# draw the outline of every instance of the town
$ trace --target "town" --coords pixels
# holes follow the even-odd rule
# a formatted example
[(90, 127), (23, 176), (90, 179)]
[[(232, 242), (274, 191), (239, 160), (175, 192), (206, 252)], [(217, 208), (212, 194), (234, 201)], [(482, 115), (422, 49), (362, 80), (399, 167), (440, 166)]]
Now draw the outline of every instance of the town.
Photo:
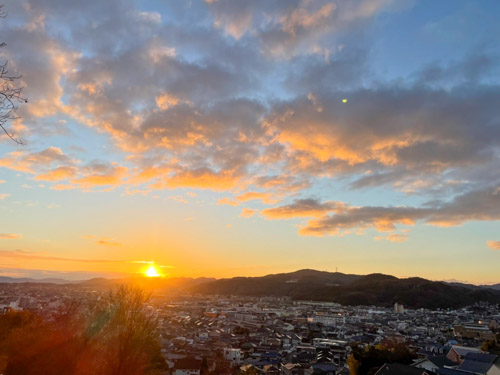
[[(500, 357), (496, 354), (499, 332), (500, 306), (481, 302), (465, 308), (440, 310), (410, 309), (396, 303), (392, 309), (372, 306), (344, 306), (333, 303), (302, 301), (273, 297), (207, 296), (180, 294), (153, 294), (147, 308), (158, 319), (161, 350), (170, 369), (165, 373), (177, 375), (220, 374), (358, 374), (366, 361), (376, 366), (371, 367), (372, 374), (429, 374), (456, 375), (479, 374), (491, 375), (500, 374)], [(34, 311), (49, 319), (52, 313), (71, 300), (91, 300), (97, 298), (106, 291), (69, 285), (22, 283), (0, 284), (0, 313), (15, 310), (27, 310)]]

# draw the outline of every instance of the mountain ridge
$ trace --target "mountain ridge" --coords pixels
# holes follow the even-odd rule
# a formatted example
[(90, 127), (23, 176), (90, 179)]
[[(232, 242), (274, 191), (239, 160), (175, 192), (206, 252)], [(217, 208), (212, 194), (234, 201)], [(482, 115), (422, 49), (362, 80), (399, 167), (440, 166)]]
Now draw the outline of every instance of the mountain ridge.
[(99, 289), (107, 289), (119, 284), (132, 284), (160, 291), (170, 289), (189, 293), (211, 295), (233, 295), (262, 297), (266, 296), (287, 297), (296, 300), (330, 301), (348, 305), (365, 305), (390, 306), (396, 302), (411, 307), (439, 308), (460, 307), (483, 301), (500, 304), (500, 284), (481, 286), (453, 282), (433, 281), (418, 277), (401, 278), (380, 273), (374, 273), (366, 275), (346, 274), (339, 272), (318, 271), (311, 269), (302, 269), (292, 272), (271, 274), (255, 277), (238, 277), (217, 279), (211, 278), (188, 278), (184, 277), (164, 278), (153, 278), (137, 277), (117, 279), (95, 278), (82, 281), (70, 281), (62, 279), (44, 279), (16, 278), (0, 276), (0, 283), (31, 283), (69, 285)]
[(190, 288), (191, 292), (209, 295), (235, 295), (261, 297), (265, 296), (286, 297), (296, 300), (306, 300), (335, 302), (345, 305), (362, 305), (391, 306), (397, 302), (413, 308), (455, 308), (473, 304), (482, 301), (494, 303), (500, 303), (500, 291), (495, 289), (472, 286), (455, 285), (440, 281), (431, 281), (420, 277), (398, 278), (394, 276), (377, 273), (365, 275), (352, 275), (311, 270), (301, 270), (290, 273), (266, 275), (262, 277), (228, 278), (200, 284)]

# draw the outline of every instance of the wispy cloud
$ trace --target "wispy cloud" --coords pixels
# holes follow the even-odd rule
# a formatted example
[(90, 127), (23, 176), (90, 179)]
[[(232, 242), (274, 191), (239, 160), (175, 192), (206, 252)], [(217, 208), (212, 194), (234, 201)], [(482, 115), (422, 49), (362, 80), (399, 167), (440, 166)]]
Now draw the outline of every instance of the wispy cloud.
[(131, 273), (117, 272), (103, 272), (81, 271), (66, 271), (48, 270), (28, 267), (24, 268), (16, 267), (2, 267), (0, 270), (0, 276), (19, 278), (32, 278), (37, 279), (56, 278), (71, 281), (77, 281), (86, 280), (99, 277), (112, 278), (121, 278), (130, 277)]
[(240, 217), (249, 218), (253, 216), (254, 216), (257, 211), (249, 208), (243, 208), (240, 214)]
[(122, 246), (122, 244), (118, 242), (114, 241), (110, 239), (101, 239), (95, 242), (97, 243), (97, 244), (105, 246), (117, 247)]
[(387, 236), (378, 236), (373, 239), (376, 240), (386, 240), (392, 242), (404, 242), (408, 240), (409, 239), (409, 235), (403, 234), (390, 234)]
[(222, 198), (217, 201), (217, 205), (225, 205), (238, 206), (240, 203), (228, 197), (223, 197), (225, 198)]
[(99, 245), (103, 246), (118, 247), (123, 246), (123, 244), (112, 239), (113, 238), (105, 237), (100, 237), (92, 235), (84, 235), (80, 238), (88, 240), (95, 240), (94, 242)]
[(22, 235), (21, 234), (7, 233), (0, 233), (0, 239), (21, 239), (22, 237)]
[(487, 241), (487, 244), (490, 249), (495, 250), (500, 250), (500, 241)]
[(117, 263), (140, 264), (153, 264), (156, 262), (144, 260), (135, 260), (113, 259), (90, 259), (80, 258), (64, 257), (48, 255), (44, 253), (22, 250), (18, 250), (6, 251), (0, 251), (0, 258), (5, 258), (24, 259), (28, 260), (51, 261), (62, 262), (85, 263)]

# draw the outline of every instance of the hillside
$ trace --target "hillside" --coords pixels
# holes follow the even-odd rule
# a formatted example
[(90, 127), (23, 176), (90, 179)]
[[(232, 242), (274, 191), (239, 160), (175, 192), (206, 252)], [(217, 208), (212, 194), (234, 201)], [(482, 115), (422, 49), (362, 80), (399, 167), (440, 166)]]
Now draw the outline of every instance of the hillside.
[(196, 286), (191, 290), (204, 294), (227, 294), (257, 296), (289, 296), (299, 299), (303, 296), (309, 294), (310, 290), (315, 290), (316, 300), (321, 296), (321, 292), (337, 288), (342, 285), (348, 285), (361, 277), (357, 275), (350, 275), (339, 273), (333, 273), (311, 270), (302, 270), (294, 272), (269, 275), (261, 277), (237, 277), (229, 279), (222, 279)]
[(454, 308), (469, 305), (482, 300), (500, 304), (500, 291), (498, 285), (486, 286), (477, 286), (466, 284), (431, 281), (417, 277), (400, 279), (394, 276), (381, 274), (359, 275), (305, 269), (289, 273), (273, 274), (261, 277), (238, 277), (226, 279), (200, 278), (152, 278), (136, 277), (121, 279), (96, 278), (80, 282), (72, 282), (60, 279), (35, 279), (0, 277), (0, 283), (35, 283), (49, 286), (55, 284), (88, 288), (94, 290), (106, 290), (120, 284), (131, 284), (160, 293), (167, 292), (188, 292), (212, 295), (271, 296), (285, 296), (297, 300), (329, 301), (349, 305), (364, 305), (391, 306), (396, 302), (415, 308)]
[(500, 283), (496, 284), (490, 285), (483, 285), (480, 287), (487, 288), (488, 288), (496, 290), (500, 290)]
[(427, 280), (420, 278), (412, 278), (400, 279), (394, 276), (379, 274), (372, 274), (364, 276), (323, 272), (311, 270), (302, 270), (291, 273), (271, 275), (261, 277), (222, 279), (198, 285), (190, 289), (194, 293), (228, 295), (267, 296), (287, 296), (297, 300), (309, 300), (337, 302), (346, 305), (364, 305), (391, 306), (396, 302), (415, 308), (454, 308), (468, 305), (481, 301), (488, 301), (494, 303), (500, 303), (500, 291), (486, 288), (472, 288)]
[(199, 284), (210, 282), (216, 280), (213, 278), (187, 278), (183, 277), (165, 278), (157, 278), (135, 277), (115, 279), (99, 278), (95, 278), (83, 281), (70, 281), (62, 279), (48, 278), (43, 279), (23, 278), (17, 278), (0, 276), (0, 284), (35, 284), (38, 286), (45, 286), (55, 285), (80, 288), (84, 288), (96, 290), (106, 290), (122, 284), (132, 285), (147, 289), (151, 289), (156, 291), (175, 290), (183, 291)]

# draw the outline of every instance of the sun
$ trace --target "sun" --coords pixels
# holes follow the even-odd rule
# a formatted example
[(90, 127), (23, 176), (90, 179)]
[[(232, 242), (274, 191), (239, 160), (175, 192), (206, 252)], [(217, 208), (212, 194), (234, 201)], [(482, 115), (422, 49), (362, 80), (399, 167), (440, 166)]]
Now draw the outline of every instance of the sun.
[(158, 272), (157, 268), (152, 264), (144, 271), (144, 275), (147, 277), (161, 277), (162, 275), (162, 274)]

